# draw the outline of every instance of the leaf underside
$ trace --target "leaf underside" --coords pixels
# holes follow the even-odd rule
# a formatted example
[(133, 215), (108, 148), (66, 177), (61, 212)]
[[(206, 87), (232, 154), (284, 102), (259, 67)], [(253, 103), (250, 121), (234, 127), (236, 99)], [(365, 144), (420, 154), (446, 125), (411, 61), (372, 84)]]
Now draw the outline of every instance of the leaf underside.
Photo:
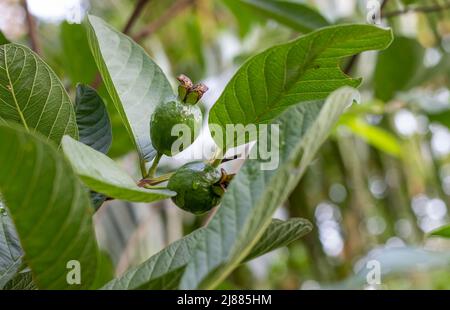
[(170, 84), (161, 69), (154, 63), (141, 46), (132, 41), (129, 37), (117, 31), (97, 17), (91, 15), (88, 17), (89, 25), (88, 37), (91, 49), (103, 80), (115, 106), (135, 144), (141, 159), (148, 162), (155, 156), (156, 152), (151, 144), (150, 133), (150, 117), (157, 105), (175, 96)]
[(127, 174), (111, 159), (104, 154), (93, 149), (88, 146), (65, 135), (62, 142), (62, 147), (65, 154), (77, 174), (89, 188), (97, 192), (113, 198), (118, 199), (136, 202), (152, 202), (168, 198), (176, 194), (167, 190), (155, 190), (145, 189), (137, 186), (134, 180)]
[(79, 141), (91, 147), (100, 152), (106, 154), (111, 146), (112, 140), (112, 132), (111, 123), (104, 102), (94, 89), (86, 85), (79, 84), (81, 85), (77, 85), (76, 100), (75, 110), (76, 112), (76, 118), (79, 131)]
[(312, 224), (308, 220), (300, 218), (292, 218), (285, 221), (277, 219), (273, 219), (271, 223), (265, 231), (260, 239), (243, 261), (249, 261), (264, 254), (272, 251), (278, 248), (286, 246), (292, 242), (304, 236), (312, 230)]
[[(185, 268), (191, 257), (196, 244), (203, 234), (205, 229), (201, 228), (173, 243), (163, 250), (153, 256), (148, 260), (142, 264), (127, 271), (124, 275), (109, 282), (103, 289), (177, 289)], [(262, 237), (258, 246), (254, 248), (247, 258), (242, 262), (245, 262), (281, 247), (285, 246), (291, 242), (300, 238), (311, 230), (312, 226), (306, 219), (293, 218), (286, 221), (274, 219)]]

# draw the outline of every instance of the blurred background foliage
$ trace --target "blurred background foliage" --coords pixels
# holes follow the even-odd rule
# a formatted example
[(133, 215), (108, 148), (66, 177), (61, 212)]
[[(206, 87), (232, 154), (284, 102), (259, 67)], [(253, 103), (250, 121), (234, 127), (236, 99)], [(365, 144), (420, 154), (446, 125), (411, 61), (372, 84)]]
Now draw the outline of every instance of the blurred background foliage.
[[(299, 289), (329, 288), (434, 289), (450, 289), (450, 244), (448, 239), (428, 236), (431, 231), (449, 222), (450, 180), (450, 0), (380, 0), (382, 25), (392, 27), (396, 39), (388, 51), (367, 53), (346, 60), (341, 66), (348, 74), (364, 77), (361, 89), (362, 103), (354, 106), (344, 115), (303, 179), (276, 215), (279, 219), (294, 216), (305, 217), (314, 223), (315, 229), (304, 239), (238, 268), (220, 287), (225, 289), (254, 288)], [(337, 23), (367, 23), (370, 11), (365, 0), (306, 0), (302, 1), (248, 0), (90, 0), (28, 0), (0, 0), (0, 45), (8, 40), (33, 46), (57, 73), (73, 97), (77, 83), (86, 83), (96, 86), (107, 103), (113, 126), (113, 144), (109, 154), (131, 172), (136, 172), (136, 159), (131, 142), (98, 76), (96, 67), (88, 46), (85, 25), (72, 22), (83, 17), (86, 11), (101, 17), (139, 42), (175, 83), (174, 77), (182, 72), (196, 81), (203, 81), (211, 88), (203, 100), (203, 108), (208, 111), (234, 72), (245, 60), (261, 50), (321, 27)], [(194, 217), (176, 208), (169, 201), (148, 205), (113, 201), (106, 203), (95, 216), (97, 234), (103, 248), (112, 255), (118, 275), (131, 266), (141, 262), (168, 244), (205, 223), (209, 217)], [(381, 263), (382, 285), (371, 286), (366, 283), (367, 262), (374, 258)], [(168, 170), (182, 164), (182, 160), (175, 160), (175, 164), (164, 161), (164, 167)], [(238, 169), (240, 162), (228, 163), (230, 169)]]

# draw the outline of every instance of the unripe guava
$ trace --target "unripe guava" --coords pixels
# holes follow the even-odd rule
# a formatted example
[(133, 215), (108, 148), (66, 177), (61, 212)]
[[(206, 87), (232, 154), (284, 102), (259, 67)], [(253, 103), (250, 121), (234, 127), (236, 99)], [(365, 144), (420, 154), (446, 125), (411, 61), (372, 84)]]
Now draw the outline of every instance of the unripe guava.
[[(208, 89), (203, 83), (193, 85), (192, 81), (185, 75), (181, 75), (177, 77), (180, 84), (178, 88), (178, 98), (169, 100), (157, 106), (151, 117), (150, 124), (150, 134), (153, 146), (159, 154), (163, 154), (168, 156), (172, 156), (182, 151), (186, 147), (193, 143), (197, 137), (201, 128), (202, 118), (202, 113), (200, 108), (196, 105)], [(179, 145), (173, 145), (180, 138), (182, 138)], [(176, 125), (181, 125), (177, 129)]]
[(199, 161), (186, 164), (178, 169), (170, 178), (167, 187), (178, 194), (171, 199), (177, 206), (186, 211), (199, 215), (208, 211), (219, 204), (223, 193), (220, 189), (220, 182), (224, 172), (210, 164)]
[[(175, 141), (179, 138), (187, 139), (181, 147), (186, 147), (192, 143), (197, 137), (200, 131), (202, 120), (202, 113), (200, 109), (197, 105), (191, 105), (181, 102), (176, 98), (165, 103), (158, 105), (151, 117), (150, 126), (150, 134), (152, 143), (156, 151), (167, 156), (172, 156), (184, 149), (178, 149), (172, 150), (172, 147)], [(189, 130), (191, 136), (186, 136), (187, 132), (175, 130), (172, 136), (172, 129), (177, 125), (186, 125), (182, 126)]]

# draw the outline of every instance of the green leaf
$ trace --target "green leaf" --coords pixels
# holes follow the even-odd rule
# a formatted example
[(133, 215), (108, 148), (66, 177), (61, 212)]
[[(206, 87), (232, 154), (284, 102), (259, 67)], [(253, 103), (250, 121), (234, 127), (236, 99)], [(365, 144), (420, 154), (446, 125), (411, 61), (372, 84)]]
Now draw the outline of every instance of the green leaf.
[(2, 45), (10, 43), (8, 39), (4, 36), (4, 35), (0, 30), (0, 45)]
[[(216, 103), (211, 110), (209, 118), (210, 127), (214, 124), (220, 125), (223, 133), (225, 133), (227, 124), (257, 125), (267, 123), (271, 121), (292, 105), (302, 102), (326, 98), (333, 91), (345, 85), (357, 87), (361, 79), (353, 79), (345, 75), (338, 66), (340, 59), (363, 51), (386, 48), (392, 40), (392, 31), (369, 25), (342, 25), (322, 29), (301, 37), (288, 43), (271, 48), (255, 56), (245, 63), (233, 77)], [(224, 136), (216, 135), (215, 139), (218, 144), (226, 149), (232, 144), (237, 141), (241, 143), (249, 141), (238, 141), (245, 134), (241, 130), (235, 137), (235, 141), (228, 141), (224, 144)]]
[(413, 82), (424, 67), (423, 62), (425, 49), (414, 39), (397, 36), (390, 47), (386, 50), (380, 53), (378, 57), (374, 78), (375, 88), (375, 96), (384, 101), (388, 101), (394, 98), (395, 94), (400, 91), (405, 90), (413, 86)]
[(161, 200), (175, 195), (175, 193), (168, 190), (155, 190), (145, 189), (137, 186), (135, 181), (127, 174), (111, 159), (105, 155), (75, 140), (68, 136), (65, 136), (62, 141), (62, 147), (65, 154), (72, 165), (75, 171), (78, 175), (89, 188), (97, 192), (113, 198), (136, 202), (151, 202)]
[(61, 57), (64, 72), (70, 77), (73, 87), (78, 83), (83, 83), (87, 84), (92, 82), (94, 80), (97, 73), (97, 67), (89, 47), (86, 28), (80, 24), (71, 24), (65, 21), (60, 24), (60, 37), (62, 48), (63, 57)]
[(446, 238), (450, 238), (450, 225), (445, 225), (435, 230), (428, 234), (431, 236), (436, 236)]
[[(74, 174), (70, 165), (52, 143), (48, 143), (45, 138), (40, 135), (26, 132), (24, 128), (13, 124), (0, 125), (0, 171), (0, 189), (9, 214), (13, 220), (25, 254), (25, 263), (31, 269), (35, 283), (41, 289), (79, 289), (96, 288), (93, 284), (97, 277), (101, 257), (96, 243), (92, 220), (92, 212), (87, 192)], [(81, 269), (81, 284), (69, 285), (66, 280), (69, 271), (66, 267), (68, 262), (74, 260), (79, 261)], [(113, 275), (110, 269), (109, 278)]]
[(74, 108), (63, 86), (53, 71), (45, 63), (42, 59), (26, 47), (15, 44), (0, 45), (0, 120), (18, 122), (28, 129), (37, 131), (59, 144), (63, 134), (78, 138), (78, 132), (75, 117)]
[(439, 113), (428, 114), (428, 117), (431, 122), (437, 122), (449, 128), (450, 128), (450, 110), (446, 110)]
[(80, 84), (77, 85), (76, 98), (76, 105), (75, 109), (76, 113), (76, 118), (79, 131), (79, 141), (89, 146), (98, 151), (106, 154), (111, 146), (112, 140), (112, 132), (111, 123), (105, 105), (100, 97), (94, 89), (86, 85)]
[(141, 159), (141, 169), (144, 170), (142, 164), (151, 160), (157, 154), (151, 143), (149, 129), (150, 117), (157, 105), (169, 99), (174, 97), (173, 91), (166, 77), (160, 68), (154, 63), (141, 46), (132, 41), (129, 37), (117, 31), (97, 17), (90, 15), (88, 19), (89, 23), (88, 37), (92, 52), (105, 84), (114, 104), (135, 144)]
[(271, 145), (272, 149), (279, 149), (279, 164), (277, 170), (262, 170), (260, 164), (264, 161), (258, 160), (247, 160), (234, 178), (224, 196), (220, 207), (205, 230), (203, 237), (198, 242), (193, 255), (189, 262), (180, 284), (180, 289), (214, 288), (239, 265), (257, 243), (270, 223), (271, 218), (277, 207), (285, 201), (298, 182), (345, 108), (359, 95), (357, 91), (351, 88), (344, 88), (338, 90), (331, 95), (324, 104), (320, 101), (313, 101), (297, 105), (284, 113), (275, 123), (279, 125), (280, 141), (278, 145)]
[(239, 0), (244, 4), (250, 7), (254, 11), (259, 12), (262, 16), (270, 18), (295, 30), (305, 33), (330, 25), (328, 21), (318, 12), (314, 9), (307, 5), (302, 4), (289, 1), (259, 0)]
[[(122, 276), (113, 280), (103, 287), (103, 289), (176, 289), (186, 266), (190, 260), (194, 249), (199, 239), (204, 233), (205, 228), (201, 228), (175, 242), (140, 265), (129, 270)], [(311, 225), (307, 220), (301, 219), (292, 219), (285, 221), (274, 219), (265, 232), (260, 242), (260, 246), (255, 247), (249, 255), (243, 262), (245, 262), (288, 244), (293, 241), (301, 237), (311, 230)]]
[(258, 20), (259, 16), (256, 16), (252, 11), (250, 7), (244, 6), (239, 1), (233, 0), (221, 0), (225, 5), (231, 12), (235, 18), (239, 28), (239, 34), (242, 38), (249, 33), (252, 25), (254, 21)]
[(308, 220), (299, 218), (291, 218), (290, 220), (284, 221), (277, 219), (273, 219), (270, 225), (264, 232), (257, 244), (252, 248), (250, 254), (243, 261), (248, 261), (281, 247), (287, 246), (290, 243), (304, 236), (312, 230), (312, 224)]
[(23, 251), (20, 244), (14, 225), (11, 220), (6, 210), (0, 201), (0, 290), (4, 287), (8, 281), (10, 281), (19, 270), (21, 266), (22, 262)]
[[(81, 142), (96, 150), (105, 154), (108, 152), (112, 142), (112, 129), (110, 119), (105, 105), (102, 99), (99, 95), (96, 90), (86, 85), (80, 84), (77, 85), (76, 100), (76, 106), (75, 108), (78, 128)], [(99, 209), (106, 199), (107, 197), (101, 194), (91, 191), (90, 195), (92, 204), (95, 210)]]
[(400, 157), (402, 153), (402, 148), (400, 143), (396, 137), (391, 133), (382, 128), (375, 126), (369, 124), (365, 122), (357, 117), (349, 115), (346, 115), (340, 119), (340, 124), (345, 126), (354, 134), (360, 137), (368, 143), (373, 146), (382, 151), (395, 157)]
[(173, 243), (140, 265), (130, 269), (122, 276), (112, 280), (103, 287), (103, 289), (175, 289), (178, 285), (185, 268), (192, 256), (193, 249), (203, 234), (205, 228), (201, 228)]
[(3, 289), (6, 290), (33, 290), (37, 289), (32, 277), (32, 273), (30, 269), (29, 268), (25, 268), (25, 269), (16, 274), (5, 286)]

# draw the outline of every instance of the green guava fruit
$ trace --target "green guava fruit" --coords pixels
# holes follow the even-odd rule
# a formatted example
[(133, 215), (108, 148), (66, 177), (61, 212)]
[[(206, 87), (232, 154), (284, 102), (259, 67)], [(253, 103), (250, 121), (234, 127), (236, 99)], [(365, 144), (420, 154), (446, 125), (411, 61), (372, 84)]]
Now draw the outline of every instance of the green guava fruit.
[[(156, 151), (167, 156), (172, 156), (183, 150), (182, 147), (186, 147), (192, 143), (197, 137), (200, 131), (202, 120), (202, 113), (200, 109), (197, 105), (191, 105), (181, 102), (177, 99), (174, 99), (162, 104), (158, 105), (151, 117), (150, 126), (150, 134), (152, 143)], [(189, 128), (190, 136), (182, 136), (187, 133), (176, 130), (172, 136), (172, 129), (175, 125), (186, 125), (185, 129)], [(182, 149), (171, 149), (175, 141), (181, 137), (189, 139), (180, 147)]]
[[(203, 95), (209, 89), (203, 84), (199, 84), (193, 85), (192, 81), (185, 75), (181, 75), (177, 78), (180, 83), (178, 90), (178, 98), (174, 98), (157, 106), (150, 119), (150, 134), (153, 146), (158, 153), (168, 156), (172, 156), (180, 152), (195, 141), (200, 131), (202, 122), (202, 113), (200, 108), (196, 105)], [(182, 138), (179, 145), (173, 145), (180, 138)], [(177, 125), (185, 125), (185, 126), (174, 128)]]
[(221, 181), (223, 178), (223, 172), (210, 164), (199, 161), (195, 161), (184, 165), (177, 170), (170, 178), (167, 187), (178, 194), (172, 198), (172, 201), (179, 207), (184, 210), (199, 215), (205, 213), (220, 203), (223, 192), (221, 189)]

